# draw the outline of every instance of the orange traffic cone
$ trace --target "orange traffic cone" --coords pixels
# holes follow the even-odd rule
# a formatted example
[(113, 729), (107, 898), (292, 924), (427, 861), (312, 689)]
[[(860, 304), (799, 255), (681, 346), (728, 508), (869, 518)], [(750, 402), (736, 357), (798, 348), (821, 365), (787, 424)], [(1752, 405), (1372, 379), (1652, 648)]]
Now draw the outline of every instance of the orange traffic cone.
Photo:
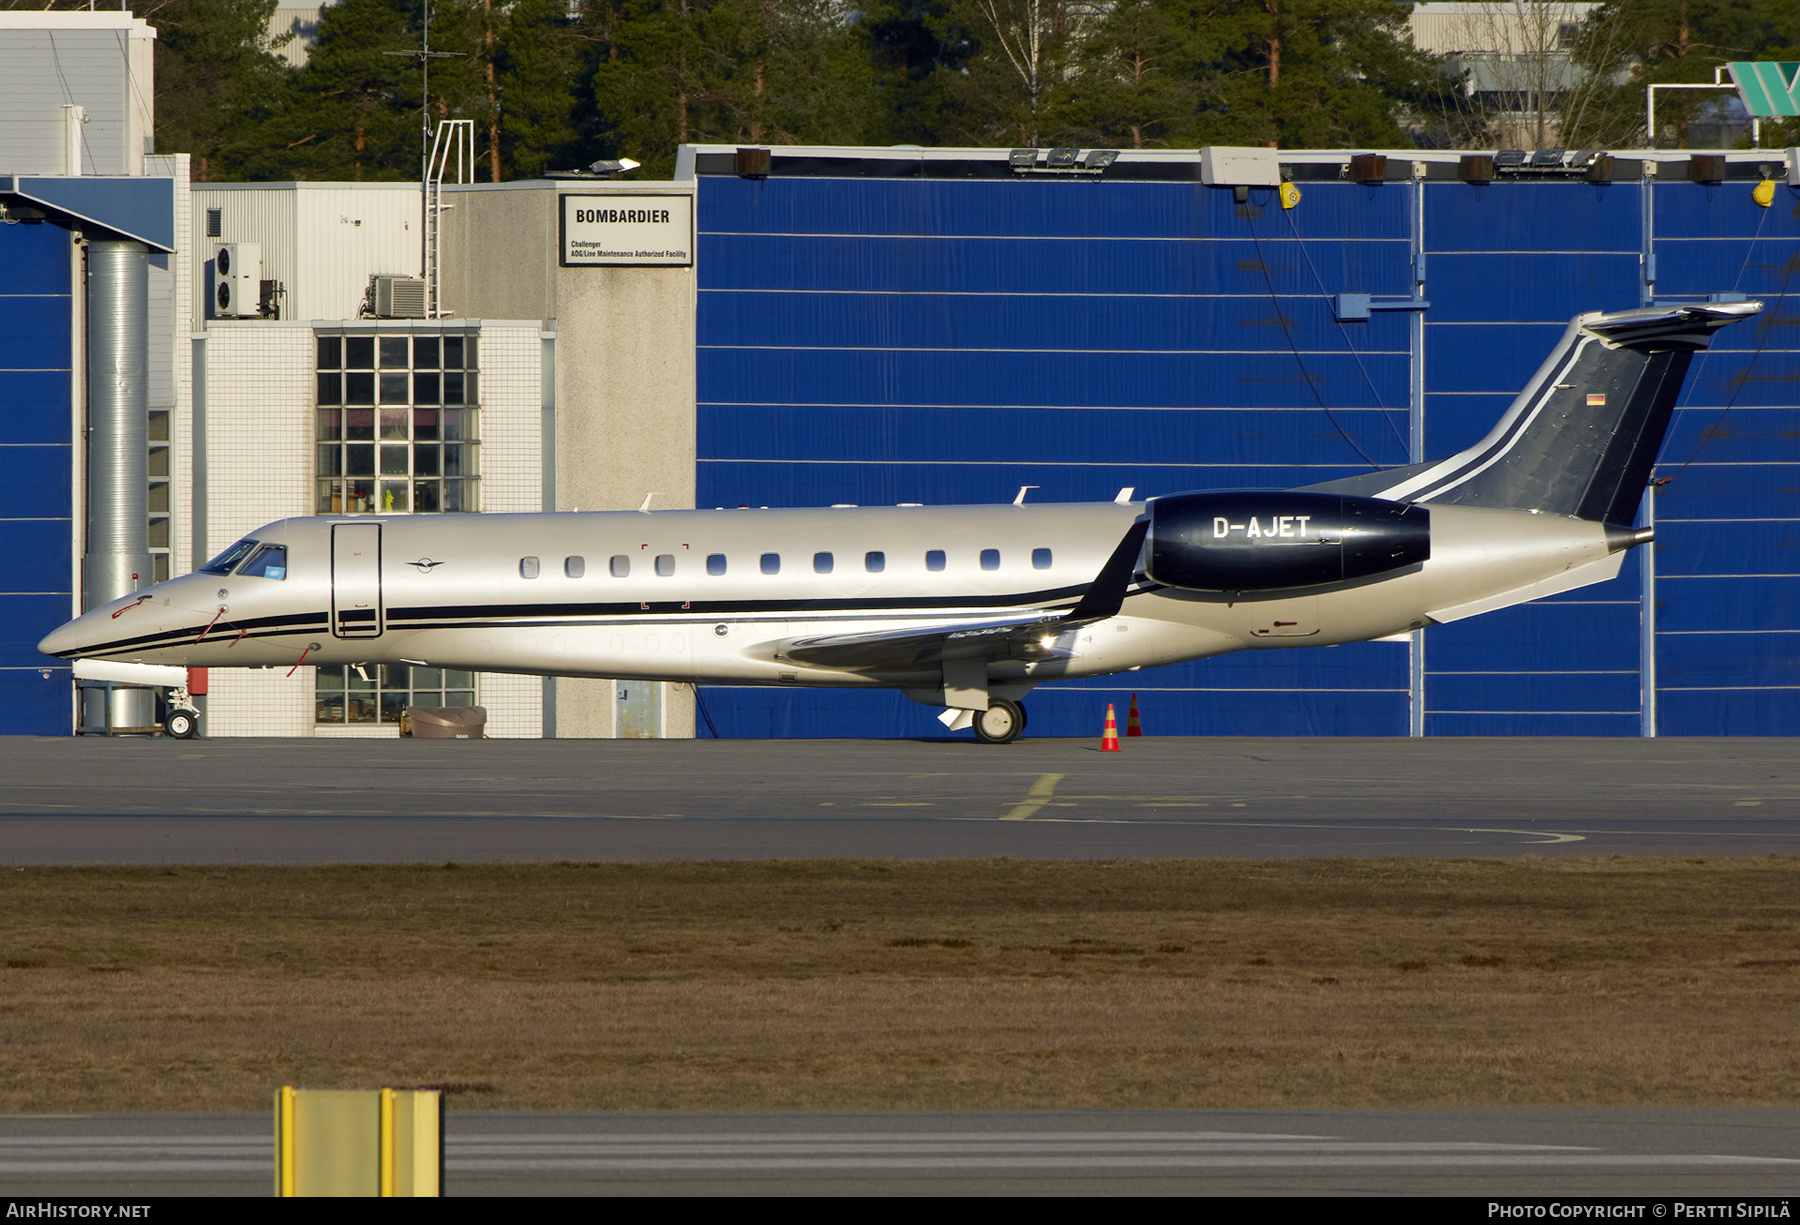
[(1106, 720), (1100, 752), (1122, 752), (1118, 734), (1114, 706), (1109, 703), (1107, 711)]
[(1129, 737), (1142, 737), (1142, 733), (1136, 694), (1134, 693), (1131, 698), (1128, 714), (1127, 729), (1125, 735)]

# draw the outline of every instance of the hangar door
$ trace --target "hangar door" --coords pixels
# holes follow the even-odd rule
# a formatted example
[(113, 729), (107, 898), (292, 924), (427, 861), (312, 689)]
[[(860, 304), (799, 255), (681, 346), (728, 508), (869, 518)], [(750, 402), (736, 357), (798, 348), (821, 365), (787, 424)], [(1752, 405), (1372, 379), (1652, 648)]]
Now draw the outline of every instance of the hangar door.
[(383, 631), (381, 593), (381, 525), (377, 523), (360, 524), (334, 524), (332, 530), (332, 633), (338, 638), (368, 638), (380, 636)]

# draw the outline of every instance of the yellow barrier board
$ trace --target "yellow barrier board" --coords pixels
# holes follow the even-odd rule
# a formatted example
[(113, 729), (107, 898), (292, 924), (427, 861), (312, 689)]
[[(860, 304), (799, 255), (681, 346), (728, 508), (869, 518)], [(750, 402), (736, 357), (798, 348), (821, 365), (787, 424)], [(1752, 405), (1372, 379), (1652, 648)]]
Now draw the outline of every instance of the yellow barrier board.
[(285, 1086), (275, 1094), (276, 1149), (275, 1192), (278, 1197), (434, 1197), (442, 1195), (442, 1096), (436, 1090), (301, 1090)]

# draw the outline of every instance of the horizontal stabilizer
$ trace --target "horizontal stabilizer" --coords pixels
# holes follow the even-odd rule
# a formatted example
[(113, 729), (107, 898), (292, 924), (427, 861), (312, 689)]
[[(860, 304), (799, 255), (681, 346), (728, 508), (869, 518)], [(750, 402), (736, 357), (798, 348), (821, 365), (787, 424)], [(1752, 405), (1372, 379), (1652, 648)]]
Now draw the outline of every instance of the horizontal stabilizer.
[(1609, 581), (1619, 574), (1624, 558), (1622, 551), (1531, 584), (1460, 605), (1429, 611), (1427, 615), (1434, 624), (1444, 624), (1602, 582)]

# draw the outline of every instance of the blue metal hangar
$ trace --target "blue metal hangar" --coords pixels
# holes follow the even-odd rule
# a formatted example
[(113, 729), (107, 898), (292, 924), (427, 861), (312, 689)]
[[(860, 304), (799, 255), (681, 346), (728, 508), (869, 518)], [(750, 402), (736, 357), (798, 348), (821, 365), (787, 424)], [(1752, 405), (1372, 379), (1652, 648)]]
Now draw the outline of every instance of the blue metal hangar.
[[(128, 13), (0, 13), (0, 530), (7, 542), (0, 568), (0, 734), (68, 734), (74, 722), (73, 689), (68, 665), (37, 654), (34, 636), (76, 613), (170, 573), (168, 433), (185, 346), (172, 314), (178, 198), (186, 160), (151, 153), (151, 60), (154, 29)], [(121, 700), (120, 718), (150, 723), (149, 695), (141, 691)]]
[[(1451, 453), (1485, 434), (1577, 313), (1742, 293), (1769, 303), (1755, 325), (1729, 331), (1690, 375), (1647, 506), (1659, 536), (1614, 582), (1386, 643), (1238, 655), (1034, 691), (1032, 734), (1094, 735), (1103, 706), (1136, 692), (1154, 733), (1264, 735), (1796, 735), (1800, 724), (1800, 151), (1509, 154), (1133, 152), (770, 149), (766, 162), (728, 148), (694, 150), (697, 206), (697, 501), (700, 506), (999, 502), (1030, 484), (1033, 500), (1106, 500), (1128, 485), (1144, 496), (1208, 487), (1290, 486)], [(703, 689), (721, 736), (929, 735), (931, 714), (896, 695)], [(1284, 210), (1277, 180), (1298, 189), (1299, 203)]]

